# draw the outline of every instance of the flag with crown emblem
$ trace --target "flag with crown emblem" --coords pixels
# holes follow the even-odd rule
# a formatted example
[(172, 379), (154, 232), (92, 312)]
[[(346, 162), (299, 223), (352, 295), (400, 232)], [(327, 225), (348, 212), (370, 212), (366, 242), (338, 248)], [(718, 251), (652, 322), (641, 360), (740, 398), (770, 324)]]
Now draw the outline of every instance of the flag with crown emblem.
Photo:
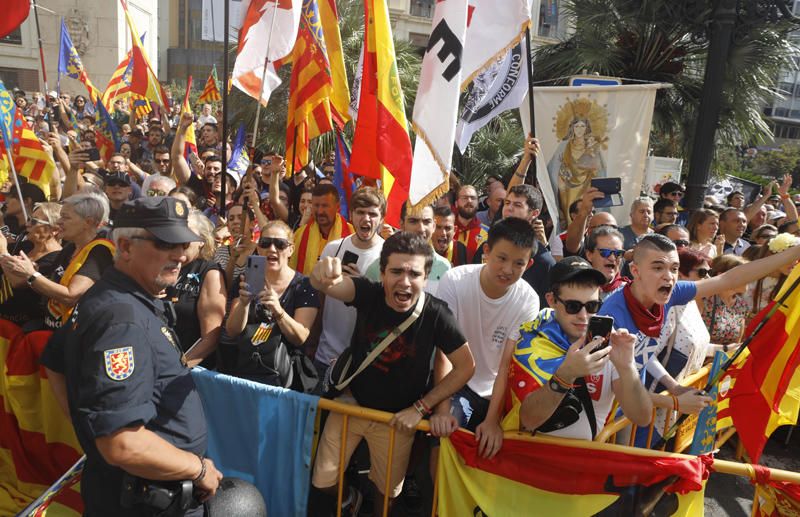
[(73, 43), (63, 18), (62, 17), (61, 24), (60, 49), (58, 65), (58, 75), (60, 80), (61, 75), (66, 75), (82, 82), (86, 86), (92, 104), (96, 104), (98, 100), (101, 96), (101, 92), (95, 87), (89, 78), (78, 53)]

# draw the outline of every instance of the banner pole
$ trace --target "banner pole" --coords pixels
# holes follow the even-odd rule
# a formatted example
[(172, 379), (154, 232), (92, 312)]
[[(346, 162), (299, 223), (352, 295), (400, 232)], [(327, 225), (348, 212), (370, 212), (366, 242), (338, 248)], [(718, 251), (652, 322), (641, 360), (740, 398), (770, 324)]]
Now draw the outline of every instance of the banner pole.
[(264, 89), (264, 84), (266, 77), (267, 69), (270, 63), (269, 53), (271, 48), (271, 44), (272, 36), (274, 31), (276, 16), (278, 8), (278, 0), (275, 0), (275, 4), (271, 21), (271, 27), (268, 39), (263, 71), (262, 71), (260, 92), (257, 101), (257, 109), (254, 123), (253, 134), (253, 147), (257, 147), (257, 139), (259, 122), (262, 105), (261, 98), (263, 97)]
[[(530, 22), (525, 32), (527, 48), (525, 49), (526, 55), (528, 90), (528, 100), (530, 120), (530, 133), (531, 137), (536, 137), (534, 108), (533, 87), (533, 68), (531, 56), (531, 35)], [(534, 157), (530, 166), (529, 172), (531, 169), (533, 172), (534, 184), (536, 177), (536, 169), (537, 165), (536, 161), (536, 157)], [(526, 174), (525, 182), (528, 183), (529, 174)], [(524, 135), (524, 138), (527, 139), (528, 135)]]
[(11, 148), (8, 146), (7, 151), (8, 161), (11, 171), (17, 193), (22, 211), (24, 219), (27, 224), (28, 218), (28, 214), (25, 205), (23, 197), (23, 193), (21, 192), (20, 185), (12, 154)]
[(220, 216), (224, 217), (226, 212), (227, 169), (228, 162), (227, 151), (228, 123), (228, 90), (227, 86), (228, 76), (228, 53), (229, 31), (230, 19), (229, 6), (230, 0), (224, 0), (224, 6), (223, 65), (223, 88), (222, 97), (223, 105), (221, 154), (223, 165), (220, 197), (219, 204), (219, 212)]
[(34, 11), (35, 22), (37, 34), (39, 51), (42, 68), (42, 72), (45, 94), (47, 95), (48, 88), (46, 72), (42, 42), (38, 12), (38, 6), (36, 0), (32, 0)]

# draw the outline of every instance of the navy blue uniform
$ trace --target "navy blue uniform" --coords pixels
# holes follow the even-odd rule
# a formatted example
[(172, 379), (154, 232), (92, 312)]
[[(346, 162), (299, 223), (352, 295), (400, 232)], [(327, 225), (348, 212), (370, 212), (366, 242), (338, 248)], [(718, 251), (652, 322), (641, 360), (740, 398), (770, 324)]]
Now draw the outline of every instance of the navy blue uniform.
[(88, 516), (103, 515), (132, 516), (138, 513), (120, 508), (120, 496), (123, 471), (106, 463), (95, 446), (95, 439), (109, 435), (123, 428), (141, 425), (180, 449), (203, 455), (206, 449), (206, 425), (202, 404), (188, 368), (183, 364), (178, 342), (168, 327), (162, 302), (146, 292), (131, 278), (112, 267), (82, 298), (72, 317), (63, 330), (48, 346), (62, 344), (64, 352), (52, 354), (63, 358), (71, 416), (78, 439), (88, 458), (80, 486)]

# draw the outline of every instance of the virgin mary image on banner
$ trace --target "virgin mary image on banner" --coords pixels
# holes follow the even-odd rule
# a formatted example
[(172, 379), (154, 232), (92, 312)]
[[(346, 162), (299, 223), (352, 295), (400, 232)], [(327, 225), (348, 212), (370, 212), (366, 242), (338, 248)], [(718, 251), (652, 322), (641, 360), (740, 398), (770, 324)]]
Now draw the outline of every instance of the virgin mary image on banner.
[(590, 98), (583, 97), (572, 100), (568, 99), (558, 110), (554, 122), (555, 133), (558, 143), (553, 154), (548, 161), (547, 168), (551, 184), (556, 190), (561, 220), (569, 223), (567, 210), (574, 201), (579, 200), (592, 178), (607, 177), (606, 156), (608, 148), (607, 126), (608, 122), (608, 111)]

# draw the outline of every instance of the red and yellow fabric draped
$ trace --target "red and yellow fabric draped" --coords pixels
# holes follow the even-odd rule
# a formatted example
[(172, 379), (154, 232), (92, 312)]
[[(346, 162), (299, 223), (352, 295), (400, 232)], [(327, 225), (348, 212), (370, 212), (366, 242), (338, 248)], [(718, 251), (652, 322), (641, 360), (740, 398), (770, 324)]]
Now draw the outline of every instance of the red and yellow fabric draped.
[[(61, 286), (68, 287), (73, 278), (85, 263), (92, 250), (98, 246), (103, 246), (107, 248), (113, 256), (115, 252), (115, 247), (112, 241), (105, 239), (96, 239), (91, 241), (78, 252), (73, 258), (67, 267), (60, 281)], [(63, 324), (68, 320), (72, 313), (74, 306), (68, 306), (51, 298), (47, 303), (47, 308), (50, 315), (54, 320), (59, 320)]]

